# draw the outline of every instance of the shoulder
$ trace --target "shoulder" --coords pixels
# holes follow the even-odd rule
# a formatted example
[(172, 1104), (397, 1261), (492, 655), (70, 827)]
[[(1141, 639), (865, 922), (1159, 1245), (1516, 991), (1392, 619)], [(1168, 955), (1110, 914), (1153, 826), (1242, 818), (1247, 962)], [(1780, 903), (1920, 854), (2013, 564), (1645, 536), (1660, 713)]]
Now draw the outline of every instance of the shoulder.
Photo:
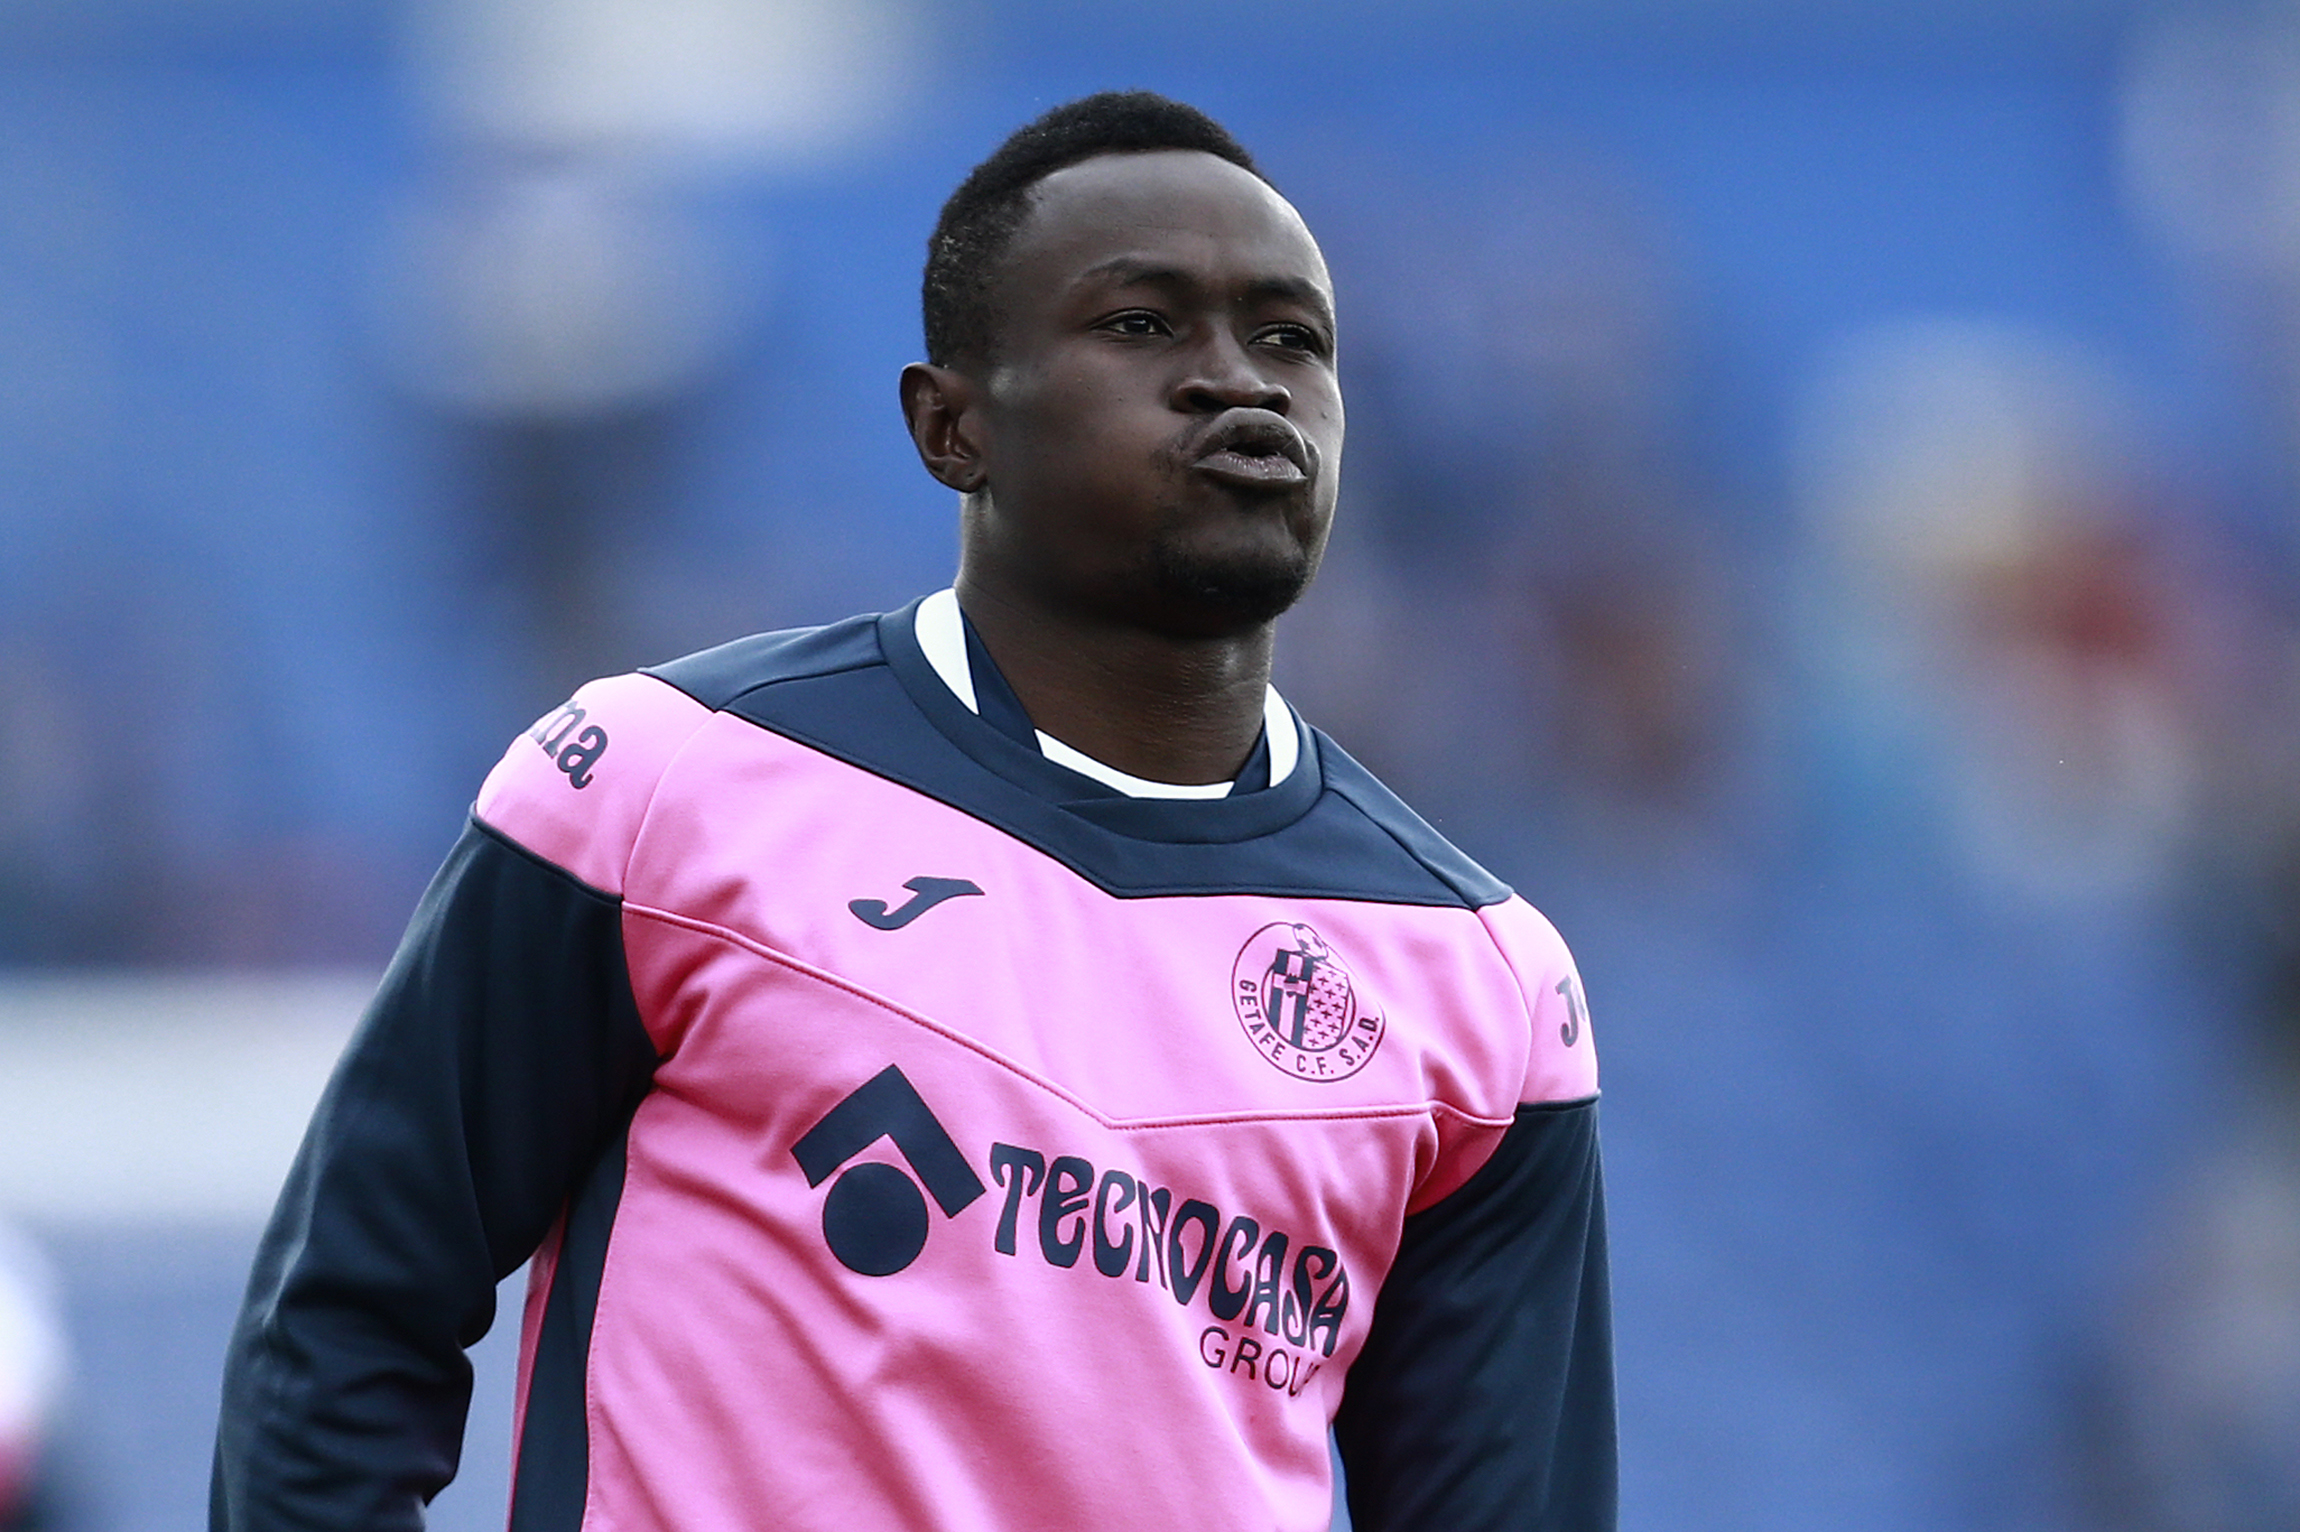
[(641, 673), (680, 691), (707, 709), (724, 710), (749, 693), (780, 683), (814, 678), (885, 663), (875, 615), (864, 615), (823, 626), (755, 634), (663, 664), (646, 667)]
[(759, 634), (638, 672), (591, 681), (513, 741), (481, 788), (473, 814), (488, 827), (595, 888), (620, 895), (627, 859), (664, 775), (681, 750), (716, 714), (747, 694), (783, 681), (830, 674), (879, 662), (875, 618), (859, 617), (826, 627)]
[(1587, 1003), (1578, 969), (1564, 939), (1547, 918), (1520, 897), (1515, 896), (1483, 909), (1478, 914), (1516, 979), (1531, 1032), (1527, 1068), (1518, 1099), (1522, 1106), (1585, 1100), (1598, 1093), (1598, 1068)]
[(1464, 906), (1475, 909), (1503, 902), (1512, 896), (1506, 884), (1453, 845), (1327, 735), (1313, 729), (1326, 792), (1347, 805), (1406, 858), (1450, 892)]
[(1484, 937), (1514, 982), (1529, 1035), (1519, 1104), (1539, 1104), (1582, 1100), (1597, 1094), (1596, 1057), (1580, 975), (1566, 941), (1548, 919), (1493, 874), (1449, 842), (1368, 771), (1321, 733), (1317, 741), (1327, 774), (1327, 788), (1385, 834), (1404, 855), (1453, 892), (1483, 928)]

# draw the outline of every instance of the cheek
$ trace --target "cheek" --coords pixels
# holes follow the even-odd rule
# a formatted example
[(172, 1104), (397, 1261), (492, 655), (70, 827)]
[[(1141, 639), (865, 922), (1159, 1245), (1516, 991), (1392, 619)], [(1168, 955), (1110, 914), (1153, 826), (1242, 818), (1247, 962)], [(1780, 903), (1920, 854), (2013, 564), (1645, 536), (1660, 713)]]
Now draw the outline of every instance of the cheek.
[(1027, 443), (1030, 450), (1041, 457), (1079, 455), (1112, 435), (1107, 382), (1082, 367), (1042, 373), (1026, 396), (1017, 398), (1010, 416), (1021, 429), (1016, 439)]
[(1339, 458), (1345, 433), (1345, 410), (1339, 394), (1329, 388), (1297, 394), (1296, 424), (1315, 440), (1335, 459)]
[(1147, 422), (1105, 408), (1083, 407), (1048, 416), (1037, 440), (1038, 459), (1031, 471), (1033, 479), (1057, 500), (1074, 503), (1079, 501), (1122, 502), (1153, 492), (1152, 482), (1162, 478), (1169, 437), (1163, 422)]

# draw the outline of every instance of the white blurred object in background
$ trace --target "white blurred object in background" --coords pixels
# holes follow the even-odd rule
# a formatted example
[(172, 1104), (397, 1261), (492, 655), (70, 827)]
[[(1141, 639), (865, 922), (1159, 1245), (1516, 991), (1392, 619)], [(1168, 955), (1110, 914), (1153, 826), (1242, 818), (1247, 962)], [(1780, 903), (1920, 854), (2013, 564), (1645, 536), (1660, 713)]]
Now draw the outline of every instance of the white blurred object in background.
[(328, 1073), (375, 985), (372, 975), (295, 976), (14, 976), (0, 981), (0, 1218), (21, 1217), (45, 1229), (88, 1226), (254, 1226), (272, 1206)]
[(416, 92), (432, 127), (438, 167), (402, 214), (386, 257), (386, 348), (410, 383), (450, 408), (480, 415), (572, 420), (660, 403), (692, 389), (735, 344), (764, 284), (754, 258), (736, 261), (698, 211), (713, 188), (765, 175), (829, 170), (882, 141), (917, 99), (925, 27), (908, 0), (434, 0), (415, 11)]
[(2271, 8), (2219, 8), (2177, 7), (2138, 32), (2127, 61), (2121, 129), (2127, 193), (2136, 215), (2189, 258), (2227, 274), (2263, 274), (2285, 279), (2300, 271), (2300, 28)]
[(388, 251), (383, 297), (384, 345), (395, 371), (422, 395), (474, 417), (580, 420), (654, 404), (692, 387), (733, 344), (744, 304), (723, 258), (669, 188), (624, 162), (567, 156), (484, 160), (442, 177), (401, 215)]
[(2197, 311), (2236, 367), (2273, 407), (2284, 460), (2280, 468), (2287, 517), (2300, 496), (2300, 322), (2300, 10), (2285, 4), (2229, 7), (2174, 6), (2134, 33), (2123, 80), (2120, 146), (2125, 198), (2138, 222), (2177, 258)]
[(418, 11), (417, 47), (431, 112), (451, 137), (470, 142), (519, 144), (567, 150), (718, 159), (768, 166), (841, 158), (900, 122), (917, 85), (924, 53), (922, 17), (907, 0), (433, 0)]
[(0, 1525), (9, 1525), (30, 1495), (65, 1382), (67, 1363), (54, 1280), (44, 1261), (25, 1238), (5, 1222), (0, 1222)]

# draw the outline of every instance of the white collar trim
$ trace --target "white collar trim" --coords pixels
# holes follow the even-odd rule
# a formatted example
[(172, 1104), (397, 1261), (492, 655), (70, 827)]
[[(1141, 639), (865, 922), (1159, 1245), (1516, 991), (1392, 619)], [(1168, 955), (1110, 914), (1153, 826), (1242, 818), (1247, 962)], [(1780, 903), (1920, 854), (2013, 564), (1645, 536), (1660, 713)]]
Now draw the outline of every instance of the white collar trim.
[[(916, 612), (915, 635), (923, 653), (938, 676), (970, 712), (981, 712), (967, 655), (963, 621), (954, 588), (945, 588), (923, 599)], [(1099, 761), (1041, 731), (1034, 731), (1044, 757), (1134, 798), (1213, 799), (1229, 795), (1233, 783), (1189, 784), (1162, 783), (1134, 776)], [(1273, 685), (1266, 689), (1264, 709), (1265, 736), (1270, 743), (1270, 786), (1284, 781), (1298, 765), (1300, 753), (1299, 731), (1289, 708)]]
[(980, 712), (965, 646), (963, 623), (954, 588), (944, 588), (922, 600), (915, 615), (915, 636), (928, 661), (945, 684), (970, 712)]

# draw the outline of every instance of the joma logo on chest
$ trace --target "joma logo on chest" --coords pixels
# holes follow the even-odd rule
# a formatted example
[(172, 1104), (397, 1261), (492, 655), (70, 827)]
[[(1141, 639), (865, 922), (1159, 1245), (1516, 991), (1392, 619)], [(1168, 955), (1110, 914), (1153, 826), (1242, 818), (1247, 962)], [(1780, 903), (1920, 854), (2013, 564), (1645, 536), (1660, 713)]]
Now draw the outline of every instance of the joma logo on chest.
[(586, 724), (587, 711), (572, 700), (541, 719), (528, 731), (527, 737), (539, 746), (576, 789), (587, 787), (592, 779), (591, 769), (608, 748), (608, 735), (600, 726)]

